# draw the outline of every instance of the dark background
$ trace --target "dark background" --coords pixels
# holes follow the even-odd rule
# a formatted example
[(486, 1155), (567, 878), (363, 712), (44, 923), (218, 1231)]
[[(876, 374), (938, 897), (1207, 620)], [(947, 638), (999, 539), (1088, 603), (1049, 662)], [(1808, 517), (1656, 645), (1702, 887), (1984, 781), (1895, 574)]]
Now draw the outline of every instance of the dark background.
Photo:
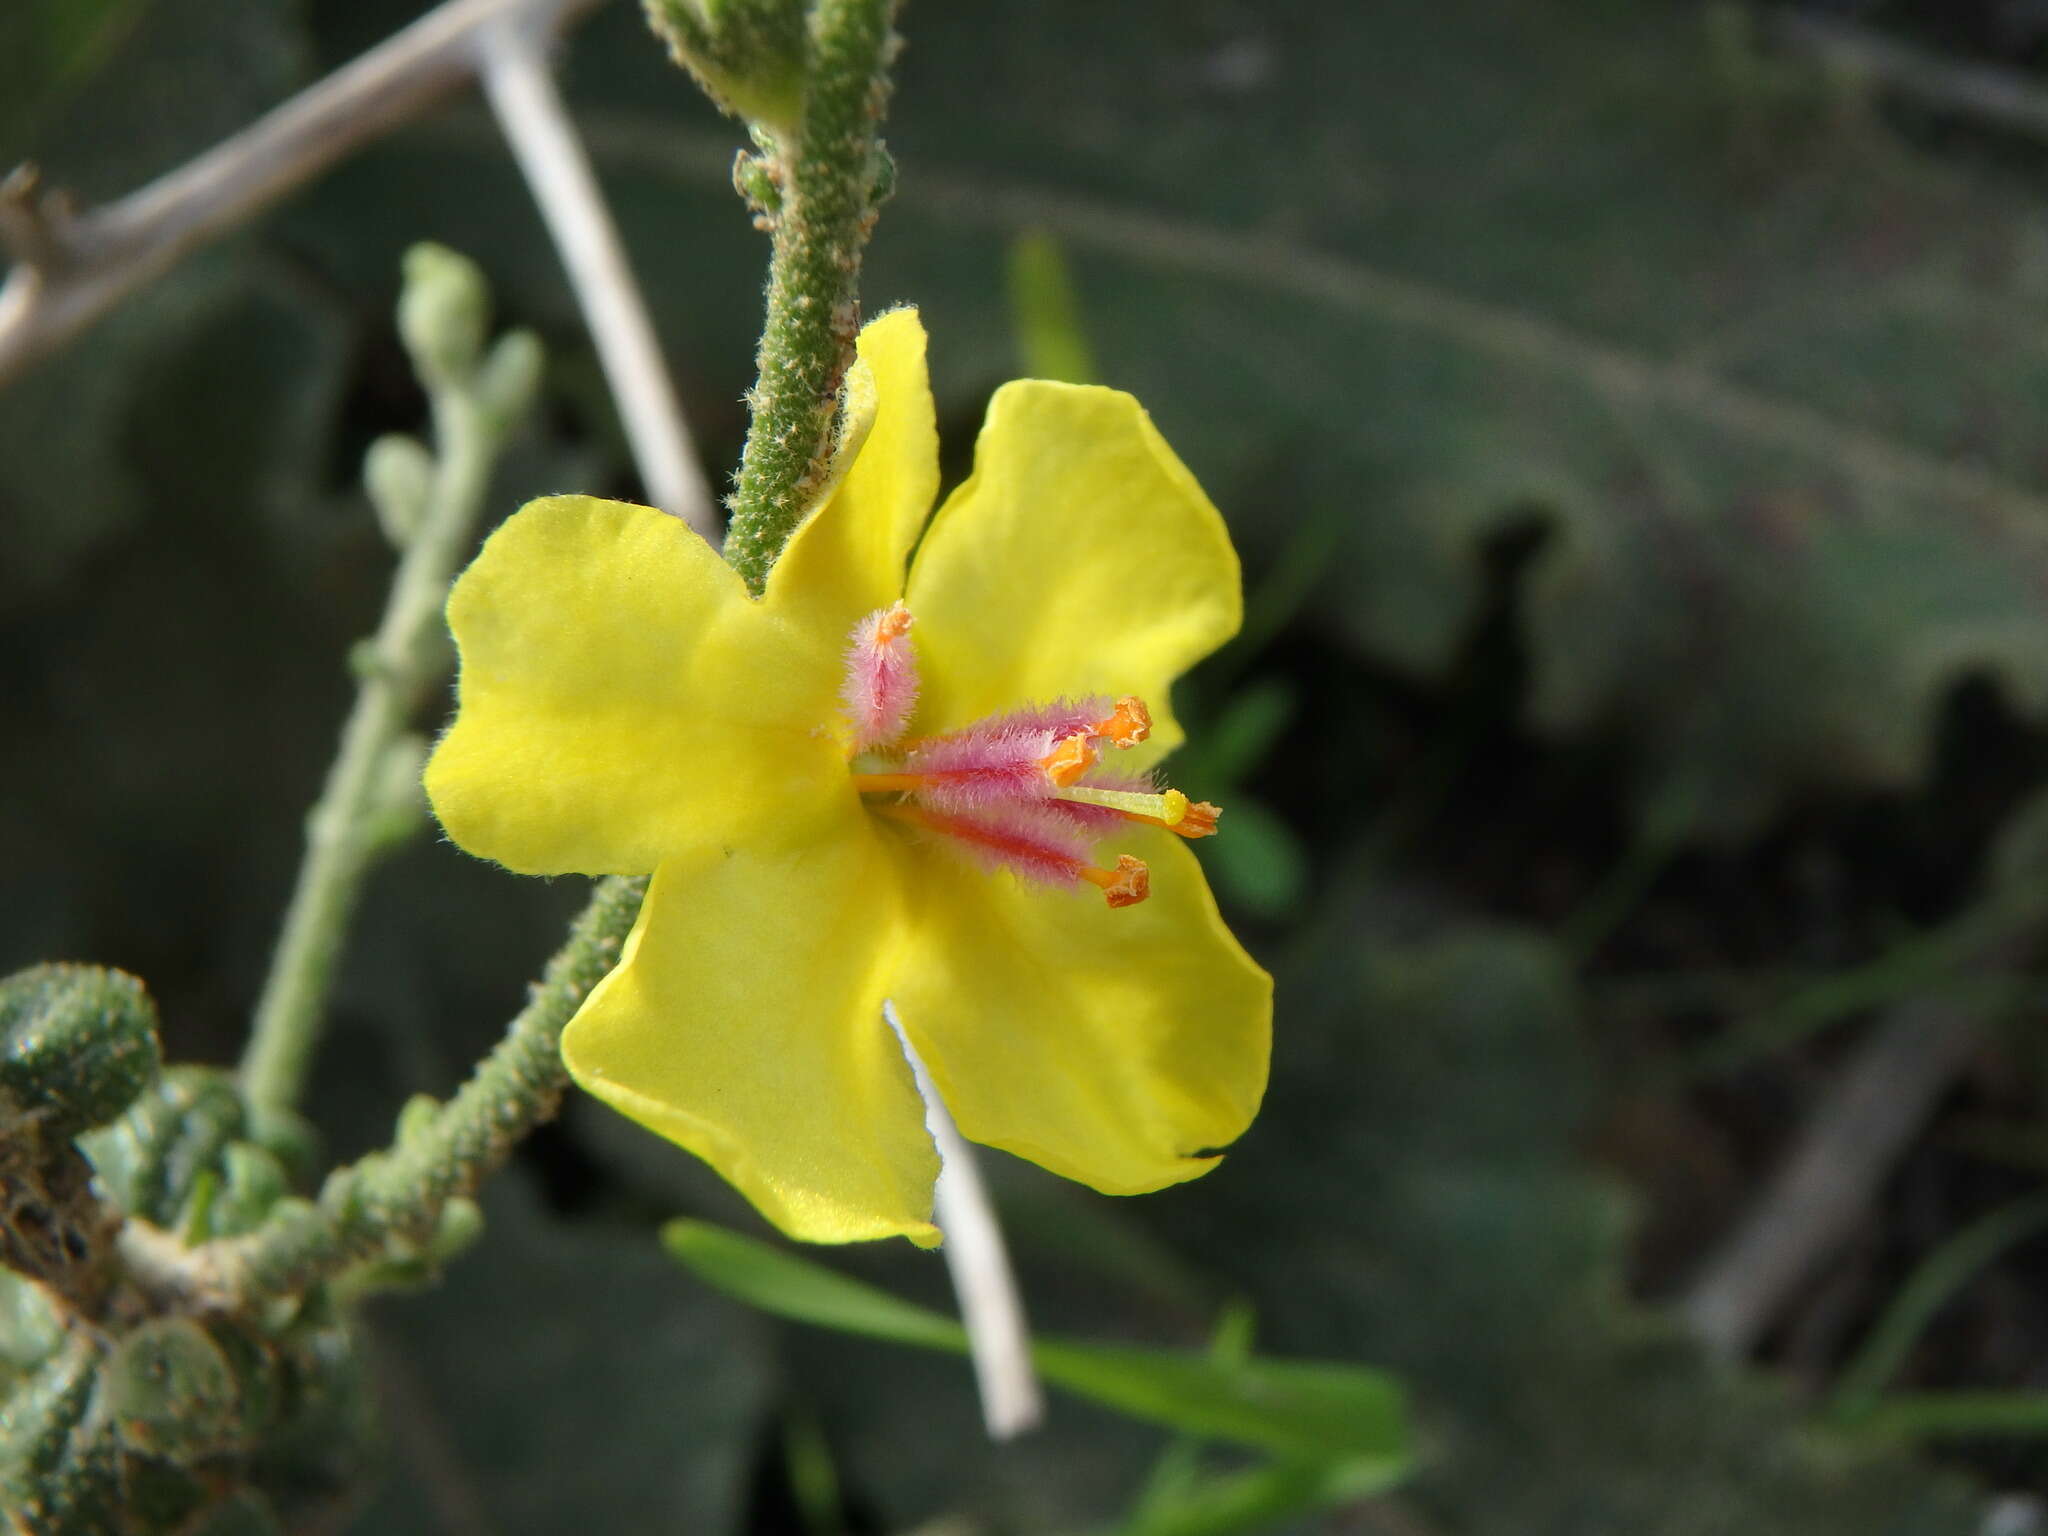
[[(1927, 60), (1975, 61), (2029, 82), (2048, 60), (2048, 9), (2023, 2), (1815, 7), (1917, 51), (1906, 79), (1779, 36), (1776, 11), (1605, 2), (925, 4), (911, 5), (889, 138), (902, 174), (870, 253), (866, 302), (922, 306), (954, 475), (992, 387), (1028, 367), (1011, 269), (1020, 236), (1048, 233), (1067, 257), (1098, 376), (1137, 393), (1233, 523), (1249, 576), (1248, 634), (1189, 683), (1193, 742), (1175, 780), (1230, 807), (1210, 868), (1235, 924), (1281, 983), (1273, 1089), (1257, 1127), (1211, 1177), (1144, 1201), (1108, 1201), (1003, 1160), (995, 1172), (1037, 1317), (1073, 1333), (1200, 1343), (1226, 1299), (1251, 1300), (1263, 1349), (1391, 1366), (1412, 1384), (1424, 1457), (1414, 1484), (1329, 1526), (1401, 1536), (1978, 1531), (1987, 1490), (2048, 1494), (2048, 1455), (2027, 1436), (1884, 1449), (1812, 1433), (1818, 1402), (1916, 1262), (1974, 1219), (2037, 1192), (2048, 1152), (2031, 919), (2048, 752), (2048, 168), (2041, 129), (1923, 84)], [(469, 252), (552, 353), (545, 408), (499, 477), (498, 514), (545, 490), (637, 490), (558, 262), (486, 114), (468, 98), (369, 150), (174, 272), (0, 398), (0, 969), (54, 957), (122, 965), (150, 981), (178, 1058), (234, 1059), (349, 690), (346, 649), (374, 623), (391, 559), (355, 483), (363, 448), (424, 411), (389, 322), (402, 250), (427, 237)], [(378, 1306), (397, 1472), (360, 1531), (779, 1530), (796, 1521), (786, 1445), (821, 1434), (855, 1529), (1045, 1530), (1111, 1522), (1137, 1492), (1158, 1437), (1070, 1403), (1021, 1447), (982, 1444), (963, 1367), (768, 1325), (707, 1294), (657, 1254), (652, 1224), (681, 1211), (759, 1226), (705, 1171), (588, 1103), (575, 1103), (492, 1190), (488, 1238), (435, 1292)], [(0, 163), (31, 155), (86, 200), (113, 196), (182, 161), (419, 13), (403, 0), (18, 0), (0, 24)], [(408, 1092), (446, 1092), (498, 1031), (581, 899), (581, 883), (521, 881), (424, 838), (377, 875), (339, 986), (311, 1110), (336, 1158), (379, 1144)], [(726, 182), (738, 142), (618, 3), (578, 31), (562, 65), (715, 476), (736, 461), (765, 248)], [(1755, 1198), (1773, 1161), (1887, 1010), (1936, 998), (1983, 1020), (1984, 1040), (1855, 1233), (1769, 1328), (1754, 1375), (1707, 1364), (1662, 1310)], [(2048, 1248), (2032, 1243), (1978, 1273), (1917, 1344), (1902, 1386), (2048, 1387)], [(899, 1244), (828, 1256), (905, 1293), (943, 1298), (938, 1260)]]

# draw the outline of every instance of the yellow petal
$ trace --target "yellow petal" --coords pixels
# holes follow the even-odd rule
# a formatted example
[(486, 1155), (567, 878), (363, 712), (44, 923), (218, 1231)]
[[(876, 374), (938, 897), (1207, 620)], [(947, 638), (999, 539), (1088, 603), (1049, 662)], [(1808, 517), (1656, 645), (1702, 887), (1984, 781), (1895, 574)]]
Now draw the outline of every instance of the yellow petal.
[(564, 1061), (583, 1088), (640, 1123), (708, 1161), (790, 1237), (836, 1243), (902, 1234), (927, 1247), (939, 1239), (929, 1217), (938, 1163), (908, 1066), (881, 1012), (887, 969), (902, 944), (901, 900), (892, 867), (865, 815), (854, 809), (850, 821), (795, 829), (773, 842), (707, 850), (660, 865), (619, 965), (593, 992), (563, 1034)]
[(845, 468), (817, 511), (795, 532), (769, 577), (764, 598), (768, 606), (844, 640), (856, 621), (902, 596), (908, 558), (936, 498), (939, 474), (937, 429), (926, 363), (926, 337), (915, 309), (897, 309), (874, 320), (859, 334), (856, 362), (849, 372), (840, 458)]
[(1140, 1193), (1199, 1176), (1253, 1119), (1266, 1083), (1271, 1021), (1271, 980), (1240, 948), (1218, 915), (1195, 858), (1171, 833), (1147, 832), (1116, 840), (1151, 864), (1151, 896), (1135, 906), (1111, 910), (1094, 890), (1068, 893), (957, 866), (938, 849), (897, 841), (913, 903), (913, 935), (889, 989), (900, 1018), (965, 1136), (1005, 1149), (1109, 1194)]
[(1131, 396), (1099, 387), (1022, 380), (1002, 387), (993, 398), (977, 445), (974, 472), (935, 515), (911, 570), (906, 601), (917, 618), (923, 693), (915, 727), (922, 733), (951, 729), (998, 710), (1075, 693), (1137, 694), (1152, 708), (1159, 752), (1183, 738), (1167, 706), (1170, 680), (1235, 633), (1241, 620), (1240, 570), (1222, 518)]
[(533, 501), (498, 529), (452, 590), (447, 613), (461, 656), (457, 717), (427, 765), (425, 783), (440, 823), (459, 846), (524, 873), (646, 873), (671, 854), (743, 841), (758, 827), (846, 797), (844, 757), (830, 735), (840, 674), (839, 636), (814, 636), (761, 610), (732, 571), (679, 520), (645, 508), (580, 496)]

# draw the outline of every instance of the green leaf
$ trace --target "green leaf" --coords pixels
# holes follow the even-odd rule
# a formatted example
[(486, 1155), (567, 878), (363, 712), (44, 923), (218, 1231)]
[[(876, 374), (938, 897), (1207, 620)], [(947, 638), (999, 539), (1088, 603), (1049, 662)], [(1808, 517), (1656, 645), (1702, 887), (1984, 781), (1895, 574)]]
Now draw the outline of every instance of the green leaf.
[(2001, 1207), (1947, 1239), (1924, 1258), (1892, 1300), (1847, 1365), (1839, 1372), (1829, 1405), (1830, 1417), (1848, 1425), (1884, 1409), (1879, 1394), (1896, 1374), (1935, 1315), (1971, 1279), (2011, 1248), (2048, 1226), (2048, 1197), (2038, 1197)]
[(374, 1306), (383, 1374), (392, 1393), (392, 1477), (350, 1530), (377, 1536), (442, 1536), (452, 1500), (500, 1536), (549, 1536), (566, 1530), (729, 1532), (741, 1530), (747, 1481), (765, 1411), (771, 1364), (759, 1321), (713, 1296), (677, 1297), (673, 1269), (637, 1229), (561, 1221), (545, 1212), (528, 1180), (508, 1172), (486, 1186), (484, 1236), (431, 1290)]
[[(1978, 1525), (1969, 1492), (1905, 1457), (1811, 1432), (1805, 1410), (1778, 1387), (1707, 1360), (1666, 1318), (1625, 1301), (1630, 1232), (1621, 1191), (1586, 1165), (1580, 1149), (1594, 1072), (1575, 984), (1553, 944), (1513, 933), (1453, 932), (1438, 940), (1399, 944), (1359, 937), (1370, 920), (1338, 904), (1277, 984), (1295, 1006), (1260, 1123), (1174, 1231), (1234, 1234), (1226, 1269), (1258, 1306), (1263, 1331), (1382, 1362), (1413, 1385), (1433, 1450), (1400, 1494), (1435, 1530), (1462, 1536), (1711, 1536), (1736, 1531), (1755, 1536), (1964, 1536)], [(1328, 991), (1348, 970), (1359, 979), (1349, 999)]]
[(662, 1241), (668, 1252), (714, 1288), (782, 1318), (916, 1347), (964, 1352), (968, 1346), (964, 1330), (951, 1320), (734, 1232), (695, 1220), (675, 1220), (662, 1227)]
[(142, 12), (149, 0), (15, 0), (0, 16), (0, 164), (10, 165), (20, 158), (19, 147), (38, 119), (49, 112), (90, 75), (97, 62)]
[[(1045, 1379), (1132, 1416), (1195, 1435), (1251, 1445), (1293, 1457), (1375, 1457), (1392, 1476), (1408, 1456), (1402, 1391), (1388, 1376), (1368, 1369), (1326, 1362), (1255, 1359), (1237, 1362), (1196, 1353), (1040, 1338), (1033, 1341), (1033, 1358)], [(668, 1251), (706, 1282), (774, 1315), (920, 1348), (967, 1352), (966, 1333), (953, 1321), (752, 1239), (698, 1221), (669, 1222), (662, 1235)]]
[[(944, 419), (964, 418), (1008, 369), (1016, 327), (1001, 277), (1016, 241), (1038, 230), (1066, 252), (1098, 376), (1139, 395), (1258, 558), (1271, 559), (1309, 519), (1339, 516), (1344, 540), (1318, 586), (1331, 629), (1375, 664), (1433, 676), (1450, 665), (1484, 598), (1488, 541), (1536, 516), (1549, 532), (1524, 573), (1534, 722), (1552, 732), (1610, 729), (1626, 738), (1652, 787), (1683, 763), (1700, 771), (1709, 828), (1758, 817), (1793, 783), (1906, 784), (1925, 771), (1930, 710), (1960, 674), (1988, 672), (2032, 715), (2048, 711), (2048, 474), (2035, 451), (2048, 362), (2022, 317), (2048, 305), (2037, 201), (2021, 186), (1931, 157), (1896, 138), (1851, 79), (1764, 56), (1686, 8), (1461, 0), (1437, 7), (1323, 7), (1310, 14), (1056, 0), (1039, 6), (945, 8), (920, 16), (889, 127), (906, 167), (868, 268), (871, 300), (924, 306)], [(732, 138), (688, 130), (608, 54), (581, 120), (616, 176), (666, 179), (678, 204), (723, 188)], [(703, 356), (722, 316), (678, 317), (686, 356)], [(707, 250), (692, 270), (701, 285), (724, 258)]]
[(1021, 376), (1077, 383), (1093, 383), (1097, 377), (1070, 269), (1058, 241), (1043, 231), (1031, 230), (1020, 234), (1010, 245), (1007, 268), (1008, 290), (1016, 336)]
[(1307, 854), (1297, 834), (1266, 805), (1246, 795), (1233, 795), (1226, 804), (1223, 834), (1199, 844), (1203, 864), (1231, 900), (1253, 914), (1268, 919), (1281, 919), (1295, 912), (1305, 893), (1309, 874)]
[(1248, 1471), (1199, 1479), (1173, 1497), (1152, 1502), (1117, 1528), (1118, 1536), (1231, 1536), (1235, 1533), (1267, 1529), (1279, 1521), (1384, 1493), (1399, 1480), (1399, 1468), (1381, 1460), (1341, 1460), (1314, 1462), (1285, 1461)]

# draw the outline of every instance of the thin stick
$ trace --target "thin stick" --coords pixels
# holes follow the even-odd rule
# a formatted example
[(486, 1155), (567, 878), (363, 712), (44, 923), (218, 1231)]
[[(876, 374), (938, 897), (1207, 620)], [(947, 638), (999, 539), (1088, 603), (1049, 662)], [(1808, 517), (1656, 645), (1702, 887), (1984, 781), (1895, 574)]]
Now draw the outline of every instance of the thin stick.
[(1794, 1291), (1863, 1219), (1899, 1156), (1912, 1140), (1973, 1053), (1986, 1021), (1984, 1008), (1931, 999), (1903, 1005), (1885, 1020), (1825, 1098), (1751, 1210), (1704, 1268), (1680, 1302), (1679, 1310), (1693, 1333), (1718, 1353), (1740, 1357), (1766, 1332)]
[(654, 327), (586, 153), (550, 75), (544, 55), (547, 39), (530, 23), (513, 18), (483, 34), (479, 49), (482, 83), (498, 121), (556, 243), (594, 341), (643, 482), (653, 504), (677, 516), (716, 547), (722, 536), (721, 520), (663, 360)]
[(542, 35), (550, 35), (593, 6), (597, 0), (449, 0), (422, 19), (262, 117), (247, 129), (115, 203), (73, 217), (45, 218), (45, 204), (17, 196), (0, 234), (34, 232), (9, 247), (16, 261), (0, 291), (0, 388), (80, 331), (128, 294), (176, 263), (182, 256), (243, 221), (366, 143), (384, 134), (469, 79), (476, 67), (476, 37), (514, 17)]
[(1031, 1357), (1028, 1325), (1000, 1227), (970, 1145), (962, 1137), (927, 1070), (903, 1028), (892, 1003), (884, 1001), (883, 1014), (897, 1036), (926, 1106), (926, 1123), (943, 1161), (935, 1192), (935, 1219), (945, 1238), (942, 1246), (967, 1332), (987, 1429), (992, 1440), (1005, 1440), (1036, 1427), (1043, 1417), (1043, 1400)]
[(1786, 44), (1844, 64), (1931, 106), (1995, 124), (2035, 139), (2048, 139), (2048, 92), (2015, 71), (1945, 59), (1847, 21), (1786, 10), (1771, 16), (1768, 33)]

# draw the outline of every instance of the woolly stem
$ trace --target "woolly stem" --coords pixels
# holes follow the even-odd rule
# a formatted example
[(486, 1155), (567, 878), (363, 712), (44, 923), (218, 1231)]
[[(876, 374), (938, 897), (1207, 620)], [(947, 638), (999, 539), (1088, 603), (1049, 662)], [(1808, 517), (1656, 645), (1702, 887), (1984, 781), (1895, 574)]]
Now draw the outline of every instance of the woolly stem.
[(757, 359), (758, 380), (748, 399), (752, 417), (737, 482), (724, 554), (758, 594), (785, 541), (808, 510), (829, 463), (837, 392), (851, 360), (860, 322), (858, 286), (861, 258), (889, 170), (878, 134), (890, 91), (885, 66), (892, 50), (894, 0), (818, 0), (809, 18), (802, 117), (791, 144), (783, 146), (756, 130), (769, 149), (767, 171), (781, 186), (776, 206), (765, 213), (773, 232), (766, 321)]

